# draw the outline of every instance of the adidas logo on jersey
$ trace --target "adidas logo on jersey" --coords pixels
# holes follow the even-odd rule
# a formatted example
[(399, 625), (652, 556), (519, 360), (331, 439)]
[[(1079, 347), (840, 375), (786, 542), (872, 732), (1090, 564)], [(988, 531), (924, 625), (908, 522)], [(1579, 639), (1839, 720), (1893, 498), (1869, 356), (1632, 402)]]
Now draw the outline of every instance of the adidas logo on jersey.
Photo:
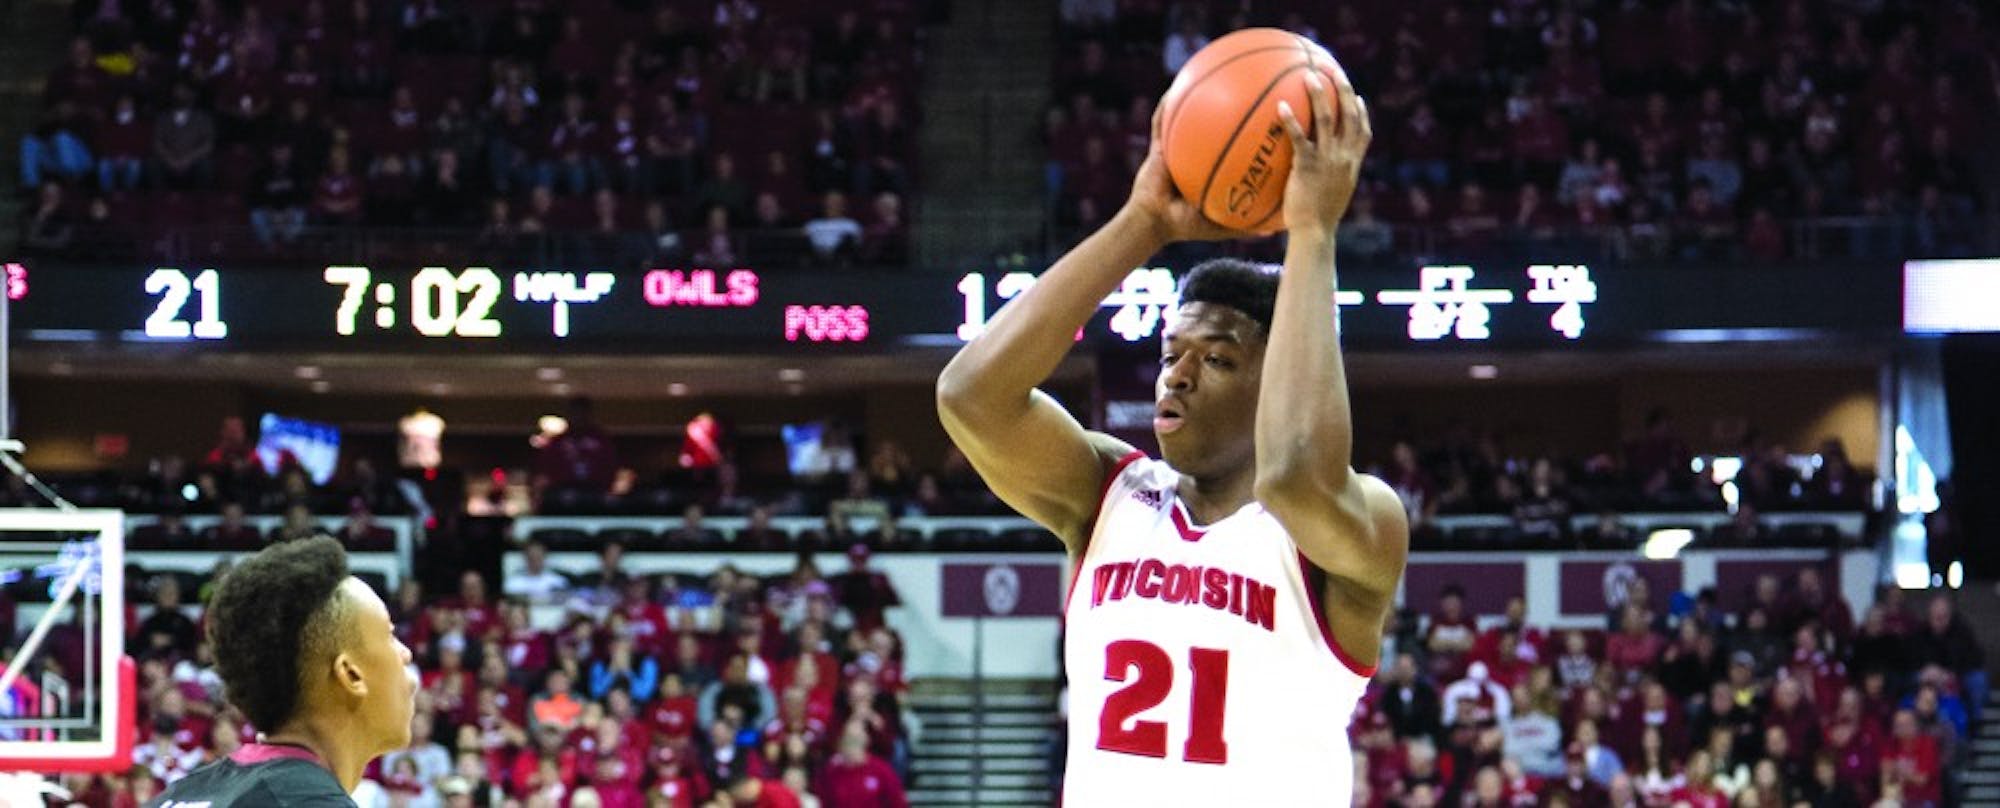
[(1140, 489), (1133, 492), (1132, 496), (1140, 502), (1155, 510), (1162, 508), (1165, 503), (1165, 496), (1163, 491), (1148, 489)]
[(1157, 559), (1149, 558), (1137, 561), (1105, 563), (1094, 569), (1091, 608), (1131, 597), (1180, 605), (1198, 605), (1240, 616), (1248, 623), (1273, 632), (1276, 589), (1251, 578), (1216, 567), (1169, 565)]

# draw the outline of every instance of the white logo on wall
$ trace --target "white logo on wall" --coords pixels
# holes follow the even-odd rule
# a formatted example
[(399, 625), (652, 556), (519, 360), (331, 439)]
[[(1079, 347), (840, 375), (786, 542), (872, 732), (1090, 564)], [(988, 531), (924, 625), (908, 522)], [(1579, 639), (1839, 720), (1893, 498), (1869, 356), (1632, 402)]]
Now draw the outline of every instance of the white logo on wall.
[(1607, 567), (1603, 575), (1603, 589), (1606, 606), (1610, 608), (1620, 608), (1627, 602), (1631, 585), (1639, 576), (1635, 568), (1630, 563), (1616, 563)]
[(984, 576), (982, 586), (987, 610), (996, 615), (1010, 615), (1019, 605), (1021, 584), (1018, 572), (1011, 565), (997, 565), (988, 568)]

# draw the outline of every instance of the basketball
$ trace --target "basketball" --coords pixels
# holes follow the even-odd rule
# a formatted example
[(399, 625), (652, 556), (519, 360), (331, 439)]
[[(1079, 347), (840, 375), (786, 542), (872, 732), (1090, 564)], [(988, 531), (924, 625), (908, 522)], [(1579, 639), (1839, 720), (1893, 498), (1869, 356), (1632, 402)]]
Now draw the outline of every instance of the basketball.
[(1291, 168), (1292, 148), (1278, 113), (1278, 103), (1285, 100), (1310, 135), (1313, 121), (1305, 79), (1308, 70), (1317, 70), (1330, 89), (1338, 87), (1341, 69), (1330, 53), (1308, 38), (1277, 28), (1252, 28), (1228, 34), (1203, 47), (1181, 69), (1162, 100), (1160, 134), (1169, 172), (1179, 191), (1215, 223), (1237, 230), (1268, 232), (1283, 228), (1282, 201), (1284, 184)]

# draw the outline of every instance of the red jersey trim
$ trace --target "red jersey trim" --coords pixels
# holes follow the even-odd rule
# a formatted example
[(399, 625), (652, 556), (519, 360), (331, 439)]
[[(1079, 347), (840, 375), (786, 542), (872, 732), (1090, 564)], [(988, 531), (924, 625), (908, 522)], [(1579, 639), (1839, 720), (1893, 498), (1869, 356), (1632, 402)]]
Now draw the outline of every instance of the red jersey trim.
[[(1101, 519), (1111, 488), (1131, 464), (1145, 457), (1145, 452), (1135, 449), (1120, 458), (1106, 476), (1101, 486), (1097, 511), (1091, 528), (1094, 533), (1097, 519)], [(1082, 553), (1078, 553), (1072, 562), (1071, 580), (1063, 602), (1065, 614), (1080, 576), (1089, 549), (1087, 545)]]
[(1171, 510), (1172, 521), (1175, 527), (1185, 541), (1193, 542), (1200, 541), (1205, 535), (1209, 528), (1198, 528), (1193, 525), (1191, 517), (1186, 513), (1184, 502), (1175, 496)]
[(1313, 611), (1314, 621), (1325, 644), (1338, 661), (1352, 672), (1364, 679), (1372, 679), (1380, 666), (1362, 666), (1345, 652), (1333, 636), (1327, 620), (1321, 588), (1312, 585), (1313, 576), (1310, 574), (1313, 568), (1303, 553), (1297, 553), (1297, 559), (1300, 566), (1301, 580), (1307, 590), (1308, 603)]

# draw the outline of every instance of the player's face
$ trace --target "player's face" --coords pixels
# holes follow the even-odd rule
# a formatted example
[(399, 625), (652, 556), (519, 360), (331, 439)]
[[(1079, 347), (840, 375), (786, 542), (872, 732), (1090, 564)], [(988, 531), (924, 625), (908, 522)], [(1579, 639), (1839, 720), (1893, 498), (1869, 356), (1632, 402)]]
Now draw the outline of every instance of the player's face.
[(1254, 429), (1265, 341), (1260, 325), (1235, 308), (1207, 303), (1190, 303), (1179, 308), (1163, 333), (1160, 373), (1156, 381), (1156, 416), (1153, 427), (1164, 459), (1178, 471), (1198, 477), (1224, 474), (1254, 464)]
[(412, 656), (410, 650), (396, 637), (386, 604), (363, 581), (351, 577), (341, 585), (354, 611), (354, 647), (349, 649), (369, 688), (362, 708), (362, 717), (382, 752), (407, 746), (410, 740), (417, 683), (408, 668)]

